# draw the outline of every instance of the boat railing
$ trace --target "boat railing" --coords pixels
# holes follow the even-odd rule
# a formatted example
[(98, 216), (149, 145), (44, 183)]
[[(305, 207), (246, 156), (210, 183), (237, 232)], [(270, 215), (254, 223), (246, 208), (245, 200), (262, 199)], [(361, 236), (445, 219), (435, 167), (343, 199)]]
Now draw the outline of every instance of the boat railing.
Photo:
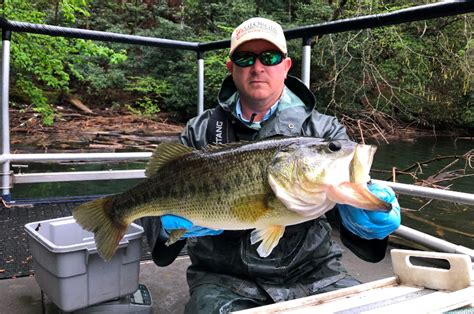
[[(70, 153), (12, 154), (10, 150), (9, 86), (10, 64), (10, 44), (13, 32), (95, 40), (95, 41), (112, 42), (191, 51), (195, 52), (197, 57), (197, 83), (198, 87), (197, 102), (197, 114), (203, 113), (204, 104), (204, 62), (205, 52), (215, 50), (229, 48), (230, 40), (225, 40), (210, 42), (192, 42), (98, 31), (13, 21), (0, 17), (0, 28), (2, 28), (2, 48), (1, 99), (0, 162), (1, 166), (0, 179), (1, 198), (4, 202), (11, 203), (11, 195), (10, 191), (15, 184), (47, 182), (97, 180), (145, 178), (144, 170), (75, 171), (71, 172), (25, 173), (14, 173), (11, 169), (12, 162), (36, 162), (45, 161), (49, 162), (68, 161), (118, 161), (147, 160), (152, 154), (147, 152), (111, 153)], [(309, 87), (310, 74), (311, 44), (314, 37), (334, 33), (380, 27), (474, 12), (474, 0), (459, 0), (457, 1), (443, 1), (436, 3), (412, 7), (387, 13), (362, 16), (294, 28), (285, 30), (286, 40), (302, 39), (302, 62), (301, 79)], [(474, 194), (442, 190), (384, 181), (398, 193), (445, 200), (474, 205)], [(468, 253), (474, 260), (474, 255), (471, 249), (436, 243), (437, 247), (445, 251), (460, 250)], [(402, 226), (400, 233), (416, 234)]]

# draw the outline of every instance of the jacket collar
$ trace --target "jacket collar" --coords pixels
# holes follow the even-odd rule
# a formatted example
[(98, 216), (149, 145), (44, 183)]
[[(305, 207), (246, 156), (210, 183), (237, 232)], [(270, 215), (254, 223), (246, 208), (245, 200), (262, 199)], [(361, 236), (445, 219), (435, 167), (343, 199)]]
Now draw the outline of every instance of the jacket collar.
[[(315, 105), (315, 98), (313, 94), (304, 84), (304, 83), (295, 77), (288, 76), (285, 82), (285, 90), (282, 95), (278, 109), (271, 118), (263, 123), (262, 127), (258, 133), (258, 137), (261, 138), (279, 135), (286, 136), (296, 136), (300, 135), (304, 121), (311, 113)], [(234, 107), (239, 96), (231, 75), (223, 81), (218, 98), (220, 106), (225, 110), (231, 113), (235, 116)]]
[[(285, 86), (292, 92), (302, 101), (306, 108), (312, 110), (315, 105), (315, 97), (313, 93), (306, 87), (302, 81), (297, 78), (293, 76), (288, 76), (285, 82)], [(234, 83), (233, 79), (231, 75), (228, 75), (224, 80), (221, 86), (218, 96), (218, 101), (221, 106), (225, 109), (230, 110), (230, 105), (235, 104), (237, 95), (236, 96), (237, 89)]]

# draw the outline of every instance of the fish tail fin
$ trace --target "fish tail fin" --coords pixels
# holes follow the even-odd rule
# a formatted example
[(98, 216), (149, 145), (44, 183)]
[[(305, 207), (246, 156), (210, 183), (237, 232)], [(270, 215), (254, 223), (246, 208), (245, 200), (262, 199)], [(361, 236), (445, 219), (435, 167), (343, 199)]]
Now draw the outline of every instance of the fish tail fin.
[(347, 204), (359, 208), (368, 210), (372, 210), (387, 211), (391, 210), (391, 204), (384, 201), (380, 199), (373, 194), (367, 189), (365, 184), (360, 184), (349, 182), (344, 182), (337, 186), (330, 186), (327, 191), (328, 198), (335, 202), (339, 204)]
[(258, 246), (257, 251), (260, 257), (267, 257), (277, 245), (280, 239), (283, 235), (285, 230), (285, 226), (278, 225), (274, 225), (263, 229), (257, 229), (252, 231), (250, 239), (252, 245), (262, 240), (262, 243)]
[(99, 255), (106, 261), (110, 260), (114, 254), (119, 243), (126, 231), (128, 224), (124, 223), (118, 223), (112, 219), (109, 213), (112, 206), (111, 197), (105, 197), (82, 204), (73, 209), (73, 215), (77, 223), (85, 230), (93, 232), (95, 241)]

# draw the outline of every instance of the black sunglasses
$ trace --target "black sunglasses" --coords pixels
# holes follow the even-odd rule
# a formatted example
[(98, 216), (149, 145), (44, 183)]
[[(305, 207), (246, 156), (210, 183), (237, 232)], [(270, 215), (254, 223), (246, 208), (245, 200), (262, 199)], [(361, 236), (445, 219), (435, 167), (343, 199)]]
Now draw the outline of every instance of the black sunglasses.
[(285, 56), (286, 55), (279, 51), (265, 51), (258, 54), (251, 52), (239, 51), (232, 54), (230, 58), (234, 64), (240, 67), (246, 67), (251, 66), (255, 64), (257, 57), (263, 65), (269, 66), (273, 66), (281, 63)]

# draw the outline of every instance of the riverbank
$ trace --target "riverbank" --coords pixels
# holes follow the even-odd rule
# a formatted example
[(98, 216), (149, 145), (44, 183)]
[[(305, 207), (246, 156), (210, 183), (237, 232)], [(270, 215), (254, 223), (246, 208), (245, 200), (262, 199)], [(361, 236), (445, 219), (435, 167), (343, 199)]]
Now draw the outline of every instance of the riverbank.
[(10, 126), (11, 149), (12, 153), (67, 152), (109, 152), (132, 151), (153, 151), (157, 144), (165, 138), (178, 136), (185, 125), (169, 122), (164, 115), (159, 115), (153, 119), (132, 114), (128, 112), (119, 110), (94, 110), (94, 113), (83, 113), (76, 110), (65, 108), (58, 108), (58, 117), (52, 126), (43, 125), (39, 114), (31, 110), (24, 111), (10, 110), (11, 121)]
[[(53, 125), (49, 126), (43, 125), (39, 114), (30, 109), (24, 110), (10, 109), (10, 125), (11, 153), (97, 152), (146, 151), (153, 151), (158, 143), (178, 136), (184, 128), (184, 124), (174, 122), (167, 118), (166, 114), (159, 114), (152, 118), (136, 115), (124, 110), (95, 109), (93, 113), (87, 113), (79, 111), (73, 108), (57, 107), (57, 118)], [(340, 120), (346, 127), (350, 136), (360, 142), (388, 143), (397, 140), (405, 140), (409, 141), (419, 137), (448, 136), (455, 137), (467, 135), (453, 131), (441, 131), (423, 129), (412, 125), (407, 125), (383, 115), (371, 113), (360, 119), (356, 119), (343, 115)]]

